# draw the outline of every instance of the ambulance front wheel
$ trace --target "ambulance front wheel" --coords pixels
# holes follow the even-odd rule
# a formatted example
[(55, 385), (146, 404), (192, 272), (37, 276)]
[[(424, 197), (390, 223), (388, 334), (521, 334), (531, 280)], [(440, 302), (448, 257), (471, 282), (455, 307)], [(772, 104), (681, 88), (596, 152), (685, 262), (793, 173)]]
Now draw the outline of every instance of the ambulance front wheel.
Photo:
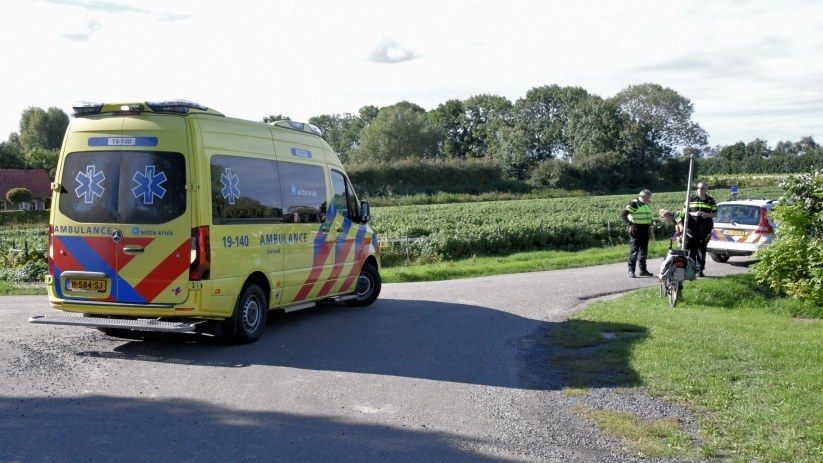
[(236, 329), (234, 338), (239, 343), (247, 344), (255, 341), (259, 339), (265, 329), (268, 307), (264, 292), (255, 284), (249, 284), (244, 289), (241, 295), (238, 299), (235, 309)]
[(358, 307), (367, 306), (373, 303), (379, 295), (381, 289), (382, 283), (380, 276), (376, 268), (372, 265), (368, 263), (364, 263), (357, 280), (357, 283), (355, 292), (356, 298), (345, 302), (349, 305)]

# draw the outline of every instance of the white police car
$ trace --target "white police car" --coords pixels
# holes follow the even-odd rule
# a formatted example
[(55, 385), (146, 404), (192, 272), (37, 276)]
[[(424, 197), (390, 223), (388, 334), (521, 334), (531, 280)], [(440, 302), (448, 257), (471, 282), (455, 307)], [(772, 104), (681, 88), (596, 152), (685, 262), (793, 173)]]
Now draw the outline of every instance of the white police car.
[(712, 259), (717, 262), (727, 262), (731, 256), (748, 256), (753, 254), (759, 247), (770, 243), (774, 240), (776, 224), (768, 215), (778, 201), (762, 199), (742, 199), (723, 202), (717, 205), (717, 212), (707, 249)]

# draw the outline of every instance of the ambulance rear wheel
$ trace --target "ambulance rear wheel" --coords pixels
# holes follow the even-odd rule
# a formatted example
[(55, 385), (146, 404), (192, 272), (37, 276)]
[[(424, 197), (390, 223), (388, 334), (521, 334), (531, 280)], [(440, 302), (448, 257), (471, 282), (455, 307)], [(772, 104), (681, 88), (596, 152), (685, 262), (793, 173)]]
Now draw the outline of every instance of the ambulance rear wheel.
[(360, 307), (367, 306), (373, 303), (377, 298), (381, 290), (382, 281), (376, 268), (372, 265), (368, 263), (364, 263), (357, 280), (355, 293), (356, 298), (345, 302), (347, 305)]
[(235, 309), (236, 324), (236, 330), (234, 338), (236, 342), (245, 344), (253, 342), (259, 339), (265, 329), (268, 307), (266, 299), (264, 294), (260, 287), (254, 284), (249, 284), (244, 289), (241, 295), (238, 299)]

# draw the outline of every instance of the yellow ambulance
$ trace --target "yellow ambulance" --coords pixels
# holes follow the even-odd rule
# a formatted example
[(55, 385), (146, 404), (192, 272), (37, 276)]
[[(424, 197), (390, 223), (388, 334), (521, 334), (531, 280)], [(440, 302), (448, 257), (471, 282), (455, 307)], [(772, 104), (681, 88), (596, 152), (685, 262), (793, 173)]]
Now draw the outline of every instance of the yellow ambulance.
[(334, 300), (361, 307), (373, 303), (380, 293), (381, 283), (377, 237), (369, 225), (369, 203), (358, 200), (339, 159), (313, 125), (283, 120), (269, 124), (230, 118), (213, 109), (188, 101), (162, 101), (92, 104), (76, 107), (64, 140), (55, 178), (49, 229), (49, 274), (46, 279), (51, 308), (83, 315), (51, 315), (32, 317), (30, 322), (94, 327), (114, 335), (124, 330), (193, 331), (232, 336), (241, 344), (256, 341), (264, 331), (268, 310), (288, 312), (314, 306), (317, 301)]

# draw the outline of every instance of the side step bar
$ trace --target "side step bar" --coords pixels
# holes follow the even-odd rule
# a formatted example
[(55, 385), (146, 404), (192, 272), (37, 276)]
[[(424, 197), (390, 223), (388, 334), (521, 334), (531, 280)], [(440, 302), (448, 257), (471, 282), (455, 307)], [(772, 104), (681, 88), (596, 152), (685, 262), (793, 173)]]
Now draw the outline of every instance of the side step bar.
[(46, 316), (32, 316), (28, 321), (34, 324), (47, 324), (80, 326), (92, 328), (115, 328), (148, 331), (171, 332), (191, 332), (195, 330), (197, 324), (204, 322), (200, 320), (193, 322), (178, 322), (164, 321), (153, 319), (125, 319), (98, 317), (83, 317), (56, 315), (48, 315)]

